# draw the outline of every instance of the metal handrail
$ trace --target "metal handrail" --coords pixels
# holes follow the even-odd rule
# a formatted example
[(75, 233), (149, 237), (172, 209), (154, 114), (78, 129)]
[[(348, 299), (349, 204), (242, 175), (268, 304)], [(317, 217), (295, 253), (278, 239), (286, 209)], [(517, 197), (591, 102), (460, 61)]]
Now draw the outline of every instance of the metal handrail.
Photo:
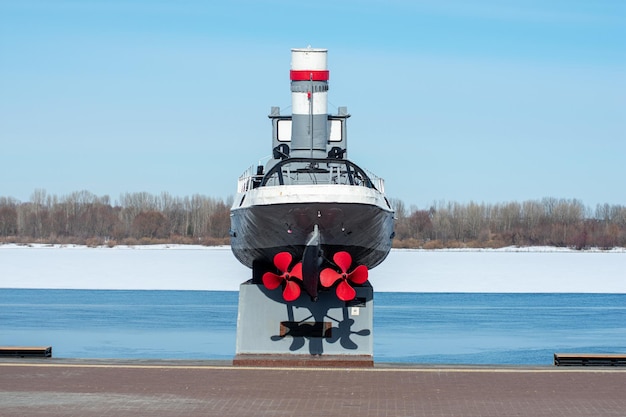
[(243, 193), (257, 187), (269, 186), (269, 184), (282, 185), (307, 184), (339, 184), (359, 186), (375, 189), (384, 194), (384, 180), (371, 172), (361, 168), (349, 160), (341, 159), (301, 158), (288, 158), (277, 163), (264, 175), (257, 175), (254, 166), (250, 166), (238, 179), (237, 193)]

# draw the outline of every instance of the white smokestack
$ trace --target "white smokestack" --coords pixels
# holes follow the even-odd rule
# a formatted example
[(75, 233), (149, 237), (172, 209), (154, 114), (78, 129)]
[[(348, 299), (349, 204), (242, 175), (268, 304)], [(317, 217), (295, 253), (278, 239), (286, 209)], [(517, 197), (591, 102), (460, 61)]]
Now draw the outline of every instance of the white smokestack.
[(325, 158), (328, 133), (327, 97), (329, 73), (327, 69), (327, 49), (308, 48), (292, 49), (292, 57), (290, 74), (292, 98), (292, 122), (291, 157), (306, 157)]

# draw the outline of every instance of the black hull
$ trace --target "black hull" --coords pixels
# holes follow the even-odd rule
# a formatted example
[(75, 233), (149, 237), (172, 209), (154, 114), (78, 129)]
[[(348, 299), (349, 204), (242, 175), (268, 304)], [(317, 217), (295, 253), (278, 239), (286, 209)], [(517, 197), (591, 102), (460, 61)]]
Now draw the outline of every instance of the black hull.
[(271, 265), (274, 256), (279, 252), (288, 251), (296, 261), (302, 259), (307, 242), (316, 224), (320, 234), (320, 248), (325, 259), (330, 261), (336, 252), (347, 251), (352, 257), (354, 265), (364, 265), (371, 269), (381, 263), (387, 256), (391, 248), (393, 233), (393, 212), (374, 205), (355, 203), (288, 203), (284, 204), (255, 205), (231, 210), (231, 247), (234, 254), (241, 263), (251, 268), (257, 265)]

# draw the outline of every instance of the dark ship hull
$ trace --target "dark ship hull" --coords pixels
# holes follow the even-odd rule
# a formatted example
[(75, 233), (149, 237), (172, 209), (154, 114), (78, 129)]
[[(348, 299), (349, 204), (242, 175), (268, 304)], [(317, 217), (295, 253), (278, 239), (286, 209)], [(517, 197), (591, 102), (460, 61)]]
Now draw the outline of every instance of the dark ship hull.
[[(251, 268), (259, 264), (271, 264), (275, 255), (281, 252), (290, 252), (295, 259), (303, 259), (305, 250), (317, 224), (319, 232), (319, 244), (322, 257), (327, 260), (331, 259), (332, 255), (340, 251), (348, 251), (356, 264), (365, 265), (370, 269), (380, 264), (389, 253), (393, 235), (393, 213), (389, 207), (357, 202), (322, 202), (319, 197), (316, 201), (243, 205), (231, 211), (232, 236), (231, 241), (232, 251), (241, 263)], [(252, 201), (256, 196), (245, 196)], [(351, 192), (348, 187), (344, 192)]]

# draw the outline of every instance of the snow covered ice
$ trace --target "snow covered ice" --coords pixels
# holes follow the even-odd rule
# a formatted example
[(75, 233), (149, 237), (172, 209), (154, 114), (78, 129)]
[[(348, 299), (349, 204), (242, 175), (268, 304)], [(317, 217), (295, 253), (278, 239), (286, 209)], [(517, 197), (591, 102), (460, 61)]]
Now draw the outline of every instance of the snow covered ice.
[[(608, 251), (580, 251), (558, 248), (510, 248), (494, 250), (392, 250), (388, 258), (378, 267), (370, 271), (370, 281), (377, 292), (456, 292), (539, 293), (546, 292), (611, 293), (626, 293), (626, 249), (621, 248)], [(238, 291), (240, 283), (250, 279), (251, 271), (236, 260), (228, 246), (214, 247), (174, 245), (101, 247), (95, 248), (70, 245), (24, 245), (0, 244), (0, 288), (102, 289), (213, 290)]]

